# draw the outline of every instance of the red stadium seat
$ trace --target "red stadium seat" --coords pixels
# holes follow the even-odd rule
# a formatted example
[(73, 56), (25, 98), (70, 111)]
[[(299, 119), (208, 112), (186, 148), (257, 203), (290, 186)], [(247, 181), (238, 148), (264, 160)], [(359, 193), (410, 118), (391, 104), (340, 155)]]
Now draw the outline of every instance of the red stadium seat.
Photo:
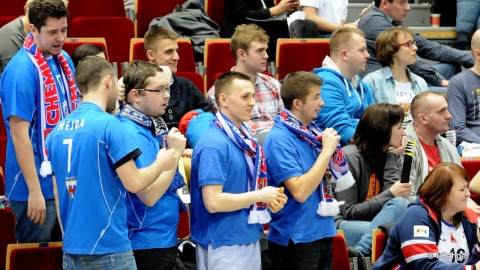
[(67, 38), (67, 39), (64, 44), (63, 48), (64, 52), (65, 50), (71, 57), (76, 48), (84, 44), (90, 44), (95, 45), (103, 49), (108, 61), (108, 52), (106, 42), (104, 38)]
[[(469, 176), (470, 179), (473, 179), (480, 169), (480, 161), (479, 159), (475, 159), (473, 160), (463, 160), (461, 161), (462, 165), (467, 172)], [(471, 193), (471, 199), (480, 205), (480, 194), (477, 194)]]
[(70, 28), (71, 37), (104, 37), (108, 48), (108, 53), (109, 61), (118, 63), (120, 67), (122, 62), (128, 62), (129, 58), (129, 53), (130, 41), (134, 36), (133, 22), (129, 18), (125, 17), (82, 17), (73, 19)]
[(376, 262), (378, 259), (383, 253), (386, 247), (387, 243), (387, 235), (382, 229), (378, 228), (377, 228), (373, 230), (372, 241), (372, 254), (371, 258), (372, 264)]
[(225, 0), (205, 0), (205, 10), (208, 16), (215, 22), (220, 26), (221, 25), (222, 25), (224, 14), (224, 4)]
[(17, 17), (25, 14), (24, 6), (26, 2), (26, 0), (0, 0), (0, 7), (1, 5), (0, 13), (0, 17), (6, 16), (15, 18)]
[(135, 3), (134, 12), (137, 14), (135, 22), (135, 37), (143, 37), (148, 29), (150, 23), (154, 18), (158, 17), (162, 17), (172, 12), (176, 5), (182, 5), (187, 0), (174, 0), (162, 1), (161, 3), (157, 0), (136, 0)]
[[(0, 222), (1, 226), (0, 241), (0, 268), (2, 268), (6, 263), (7, 246), (10, 244), (13, 244), (17, 242), (14, 234), (15, 220), (15, 216), (10, 208), (6, 208), (4, 209), (0, 209)], [(3, 172), (2, 175), (3, 177)]]
[[(308, 71), (312, 71), (314, 68), (321, 67), (325, 56), (329, 55), (329, 39), (287, 39), (281, 38), (277, 40), (276, 61), (277, 75), (277, 79), (283, 79), (288, 73), (299, 70)], [(313, 57), (298, 57), (299, 52), (303, 55), (309, 55)]]
[(230, 49), (230, 39), (226, 38), (208, 38), (205, 40), (204, 61), (204, 67), (206, 68), (205, 79), (205, 89), (207, 92), (214, 83), (214, 76), (219, 73), (223, 73), (229, 71), (236, 64)]
[(192, 82), (200, 91), (201, 93), (205, 95), (204, 82), (204, 80), (203, 76), (195, 72), (177, 72), (175, 75), (186, 78)]
[(332, 240), (332, 252), (333, 256), (332, 261), (332, 269), (339, 270), (350, 270), (350, 262), (347, 251), (346, 243), (344, 237), (343, 231), (342, 230), (338, 230), (338, 234), (333, 237)]
[(62, 268), (63, 255), (62, 246), (62, 242), (48, 242), (44, 243), (32, 243), (12, 244), (8, 245), (6, 267), (7, 270), (23, 270), (27, 269), (46, 270), (61, 270)]
[(69, 25), (75, 18), (84, 17), (126, 17), (126, 13), (124, 4), (124, 0), (111, 0), (107, 1), (89, 0), (69, 0), (68, 8), (69, 12)]

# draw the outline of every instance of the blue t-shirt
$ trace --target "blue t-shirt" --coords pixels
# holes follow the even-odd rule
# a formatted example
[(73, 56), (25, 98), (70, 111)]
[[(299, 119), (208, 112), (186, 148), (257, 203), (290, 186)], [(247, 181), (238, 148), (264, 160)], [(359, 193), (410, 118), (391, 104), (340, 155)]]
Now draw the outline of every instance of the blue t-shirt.
[(223, 192), (237, 194), (246, 192), (247, 180), (247, 167), (244, 157), (244, 152), (233, 143), (219, 128), (216, 124), (211, 124), (209, 128), (196, 145), (192, 158), (191, 181), (191, 238), (204, 248), (207, 248), (210, 242), (214, 248), (222, 246), (243, 245), (254, 243), (258, 241), (263, 228), (261, 224), (248, 224), (249, 208), (245, 208), (240, 210), (229, 212), (209, 213), (204, 204), (201, 187), (208, 185), (219, 185), (223, 186)]
[[(40, 167), (42, 160), (42, 155), (39, 151), (38, 140), (37, 113), (36, 100), (40, 90), (40, 85), (38, 69), (30, 59), (26, 51), (22, 47), (17, 54), (10, 61), (0, 78), (0, 95), (2, 107), (3, 118), (7, 133), (7, 142), (5, 172), (6, 195), (12, 200), (19, 201), (27, 201), (29, 192), (23, 175), (18, 164), (12, 139), (10, 134), (9, 117), (16, 116), (26, 121), (30, 122), (29, 133), (32, 145), (37, 173), (40, 171)], [(45, 199), (54, 199), (53, 189), (51, 176), (43, 177), (38, 174), (39, 179), (43, 195)], [(68, 62), (70, 68), (74, 74), (75, 70), (68, 54), (62, 52)], [(66, 100), (66, 96), (60, 89), (68, 89), (68, 86), (59, 87), (58, 91), (61, 100)], [(54, 60), (58, 57), (54, 56), (51, 61), (46, 61), (52, 70)], [(57, 75), (61, 74), (56, 66)], [(60, 114), (62, 119), (65, 114)]]
[(321, 185), (310, 195), (304, 203), (300, 203), (294, 199), (292, 195), (282, 182), (293, 177), (298, 177), (308, 172), (312, 167), (317, 159), (318, 155), (314, 147), (305, 140), (290, 131), (279, 121), (277, 116), (275, 119), (275, 124), (270, 132), (267, 136), (264, 143), (264, 148), (266, 159), (268, 179), (270, 185), (284, 186), (288, 201), (282, 210), (272, 215), (272, 219), (270, 223), (267, 239), (280, 245), (288, 246), (289, 238), (296, 244), (300, 242), (305, 243), (316, 241), (316, 240), (335, 236), (337, 232), (334, 221), (334, 217), (324, 217), (317, 214), (317, 210), (321, 197)]
[[(136, 250), (158, 248), (169, 248), (177, 245), (177, 229), (179, 221), (179, 206), (181, 201), (177, 194), (171, 190), (167, 189), (160, 199), (151, 207), (146, 206), (134, 193), (127, 192), (127, 218), (129, 233), (128, 235), (132, 245), (132, 249)], [(140, 125), (127, 118), (117, 114), (125, 129), (130, 134), (142, 153), (135, 161), (138, 168), (143, 168), (148, 166), (153, 163), (160, 148), (158, 140), (149, 128)], [(183, 177), (177, 172), (174, 177)]]
[(46, 144), (56, 181), (60, 210), (60, 216), (64, 231), (63, 242), (63, 251), (69, 254), (82, 255), (95, 255), (108, 254), (126, 251), (132, 249), (128, 238), (126, 204), (125, 199), (126, 191), (115, 169), (141, 154), (139, 150), (118, 119), (104, 111), (94, 103), (84, 102), (66, 118), (62, 120), (48, 136)]

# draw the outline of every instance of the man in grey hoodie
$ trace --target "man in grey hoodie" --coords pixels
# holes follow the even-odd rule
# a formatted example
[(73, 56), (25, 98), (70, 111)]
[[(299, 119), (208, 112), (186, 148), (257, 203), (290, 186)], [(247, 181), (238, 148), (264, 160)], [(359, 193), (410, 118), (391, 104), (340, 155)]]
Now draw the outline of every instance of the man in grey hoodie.
[(450, 122), (450, 128), (456, 131), (457, 143), (466, 142), (480, 144), (480, 109), (479, 105), (480, 85), (480, 30), (477, 30), (472, 37), (471, 44), (471, 49), (474, 60), (474, 66), (471, 68), (463, 71), (452, 78), (447, 89), (447, 102), (452, 113), (452, 118)]

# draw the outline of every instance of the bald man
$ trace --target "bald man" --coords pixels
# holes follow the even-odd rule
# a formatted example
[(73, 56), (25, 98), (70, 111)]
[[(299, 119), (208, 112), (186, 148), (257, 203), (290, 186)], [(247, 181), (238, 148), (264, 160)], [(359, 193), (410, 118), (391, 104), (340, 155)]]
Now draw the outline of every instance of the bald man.
[(408, 124), (406, 130), (407, 136), (411, 141), (415, 141), (417, 149), (413, 159), (412, 169), (410, 175), (410, 183), (412, 183), (412, 197), (409, 199), (413, 200), (419, 187), (422, 183), (428, 173), (438, 164), (442, 162), (452, 162), (461, 165), (459, 156), (455, 147), (446, 139), (439, 135), (449, 130), (449, 121), (452, 117), (448, 110), (448, 106), (444, 97), (440, 93), (427, 91), (416, 95), (412, 101), (411, 106), (411, 110), (413, 121)]
[(472, 37), (471, 45), (471, 49), (474, 60), (474, 66), (471, 68), (463, 71), (452, 78), (447, 89), (447, 102), (452, 113), (452, 118), (450, 122), (450, 128), (456, 131), (457, 143), (466, 142), (480, 144), (480, 109), (479, 105), (480, 83), (480, 30), (477, 30)]

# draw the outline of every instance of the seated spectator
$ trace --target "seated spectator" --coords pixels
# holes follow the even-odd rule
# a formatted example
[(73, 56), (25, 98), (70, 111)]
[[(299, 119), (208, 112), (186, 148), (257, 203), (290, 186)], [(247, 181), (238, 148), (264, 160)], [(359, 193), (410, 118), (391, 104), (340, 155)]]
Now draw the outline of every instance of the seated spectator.
[(72, 61), (75, 67), (77, 66), (80, 60), (87, 56), (97, 56), (106, 59), (106, 55), (104, 51), (101, 47), (91, 44), (83, 44), (76, 48), (72, 55)]
[[(211, 106), (207, 103), (203, 94), (190, 80), (175, 75), (179, 59), (178, 51), (177, 34), (171, 30), (160, 26), (156, 26), (149, 29), (146, 33), (144, 39), (146, 54), (149, 62), (161, 66), (168, 66), (172, 73), (172, 81), (170, 84), (170, 98), (165, 113), (160, 117), (153, 119), (157, 136), (174, 127), (177, 128), (182, 117), (192, 110), (201, 109), (206, 112), (211, 111)], [(122, 77), (119, 81), (120, 90), (119, 101), (125, 98), (125, 88)], [(184, 156), (191, 157), (192, 149), (185, 149)]]
[[(356, 183), (350, 188), (336, 193), (337, 201), (345, 201), (344, 205), (340, 207), (340, 214), (336, 219), (337, 228), (344, 231), (350, 257), (368, 257), (371, 251), (372, 239), (372, 230), (385, 223), (395, 222), (403, 213), (409, 203), (406, 198), (410, 195), (412, 187), (411, 183), (400, 183), (403, 160), (401, 156), (405, 150), (406, 146), (405, 133), (402, 127), (404, 112), (400, 106), (386, 103), (382, 103), (373, 105), (366, 109), (360, 120), (351, 144), (343, 148), (349, 168)], [(391, 146), (393, 150), (388, 150)]]
[[(423, 182), (428, 173), (436, 166), (442, 162), (449, 162), (461, 165), (460, 159), (456, 148), (445, 138), (439, 135), (449, 131), (449, 122), (452, 117), (448, 110), (448, 105), (444, 97), (440, 94), (436, 92), (427, 91), (416, 95), (412, 101), (411, 110), (413, 121), (408, 124), (406, 128), (406, 133), (408, 138), (416, 143), (416, 148), (414, 156), (409, 180), (412, 185), (412, 193), (408, 200), (412, 201), (416, 199), (418, 189)], [(480, 215), (480, 207), (474, 201), (468, 198), (468, 207)]]
[(424, 79), (410, 72), (407, 66), (415, 63), (417, 49), (414, 34), (411, 30), (405, 27), (396, 27), (384, 31), (380, 34), (375, 42), (375, 50), (377, 55), (377, 59), (383, 68), (369, 74), (362, 79), (371, 86), (374, 98), (377, 103), (385, 102), (399, 105), (404, 108), (405, 113), (404, 124), (412, 121), (410, 110), (410, 105), (415, 95), (421, 92), (427, 91), (428, 87)]
[[(14, 55), (20, 50), (27, 35), (30, 31), (30, 22), (28, 18), (28, 13), (29, 5), (34, 0), (27, 0), (24, 7), (25, 11), (25, 15), (23, 15), (17, 18), (5, 25), (0, 28), (0, 77), (7, 64)], [(64, 0), (65, 5), (68, 6), (68, 0)]]
[(330, 37), (332, 32), (342, 27), (348, 27), (357, 28), (359, 22), (354, 22), (346, 24), (345, 22), (347, 15), (348, 0), (301, 0), (300, 2), (301, 10), (306, 13), (306, 19), (314, 21), (322, 37)]
[(449, 121), (452, 117), (448, 109), (448, 105), (444, 97), (440, 94), (436, 92), (426, 91), (415, 96), (411, 104), (411, 112), (413, 121), (408, 124), (406, 128), (406, 133), (408, 138), (416, 143), (416, 150), (413, 159), (412, 167), (410, 175), (410, 182), (413, 186), (410, 202), (414, 200), (420, 186), (429, 172), (436, 166), (442, 162), (450, 162), (460, 165), (460, 159), (456, 149), (447, 139), (439, 135), (449, 130)]
[[(261, 143), (274, 124), (274, 117), (283, 109), (283, 103), (280, 96), (280, 83), (273, 77), (260, 73), (266, 71), (268, 56), (266, 52), (269, 37), (263, 29), (254, 24), (244, 24), (237, 27), (235, 32), (231, 39), (231, 50), (237, 64), (231, 70), (246, 74), (254, 85), (254, 89), (255, 93), (254, 98), (256, 103), (250, 114), (250, 121), (245, 122), (251, 134), (259, 139)], [(218, 111), (218, 107), (215, 98), (215, 86), (212, 86), (207, 95), (208, 102), (212, 104), (214, 112)]]
[[(285, 0), (281, 1), (275, 6), (273, 0), (225, 0), (225, 15), (223, 19), (222, 29), (223, 36), (230, 38), (234, 33), (237, 26), (242, 24), (246, 24), (250, 22), (247, 18), (258, 20), (267, 20), (273, 17), (287, 14), (296, 11), (300, 6), (300, 0)], [(318, 38), (319, 36), (315, 23), (309, 20), (304, 20), (299, 27), (301, 30), (301, 37), (306, 38)], [(276, 38), (289, 38), (289, 36), (283, 36), (276, 33), (269, 33), (276, 42)], [(285, 18), (285, 27), (287, 27), (286, 22)]]
[(187, 79), (175, 75), (179, 59), (178, 51), (177, 34), (169, 29), (162, 27), (151, 27), (146, 33), (144, 38), (146, 54), (149, 62), (161, 66), (168, 66), (173, 73), (172, 82), (170, 86), (170, 97), (165, 114), (161, 117), (165, 122), (168, 128), (176, 127), (177, 129), (180, 120), (185, 114), (192, 110), (199, 109), (206, 111), (212, 110), (207, 103), (204, 96), (192, 82)]
[(476, 30), (480, 28), (480, 21), (478, 20), (480, 16), (480, 2), (475, 0), (457, 0), (456, 2), (457, 12), (455, 30), (457, 33), (457, 40), (460, 42), (468, 42), (471, 36)]
[(315, 68), (314, 72), (323, 79), (321, 97), (324, 101), (325, 105), (323, 109), (319, 111), (318, 116), (315, 121), (318, 126), (323, 129), (331, 127), (337, 131), (341, 137), (341, 145), (347, 145), (355, 132), (359, 120), (364, 110), (369, 106), (375, 102), (369, 85), (362, 81), (358, 75), (365, 70), (365, 65), (369, 55), (366, 49), (366, 45), (363, 32), (354, 28), (342, 28), (334, 32), (330, 40), (330, 56), (326, 56), (324, 60), (321, 68)]
[(478, 242), (479, 232), (477, 225), (477, 215), (471, 210), (467, 208), (467, 199), (471, 196), (468, 187), (469, 177), (465, 170), (455, 163), (443, 163), (435, 167), (418, 190), (419, 198), (409, 205), (405, 213), (396, 223), (391, 230), (387, 246), (383, 254), (375, 263), (372, 270), (383, 269), (480, 269), (480, 246)]
[[(473, 65), (473, 59), (469, 54), (439, 43), (427, 40), (422, 35), (416, 34), (414, 39), (418, 48), (417, 52), (419, 56), (425, 59), (442, 62), (433, 66), (418, 58), (416, 63), (409, 66), (410, 70), (424, 79), (428, 83), (433, 86), (438, 86), (435, 88), (430, 86), (430, 89), (445, 93), (450, 78), (461, 70), (461, 66), (469, 68)], [(408, 0), (375, 0), (375, 7), (364, 15), (359, 21), (358, 28), (365, 32), (368, 52), (371, 56), (367, 63), (366, 70), (362, 76), (372, 72), (381, 68), (380, 64), (378, 63), (374, 47), (374, 42), (381, 32), (387, 29), (402, 25), (410, 8)]]
[(480, 32), (478, 29), (472, 37), (471, 48), (475, 63), (473, 67), (458, 74), (452, 78), (447, 89), (447, 102), (452, 113), (452, 118), (450, 121), (450, 128), (456, 131), (457, 144), (464, 142), (480, 144), (480, 109), (479, 105), (480, 101), (479, 97), (480, 95)]

